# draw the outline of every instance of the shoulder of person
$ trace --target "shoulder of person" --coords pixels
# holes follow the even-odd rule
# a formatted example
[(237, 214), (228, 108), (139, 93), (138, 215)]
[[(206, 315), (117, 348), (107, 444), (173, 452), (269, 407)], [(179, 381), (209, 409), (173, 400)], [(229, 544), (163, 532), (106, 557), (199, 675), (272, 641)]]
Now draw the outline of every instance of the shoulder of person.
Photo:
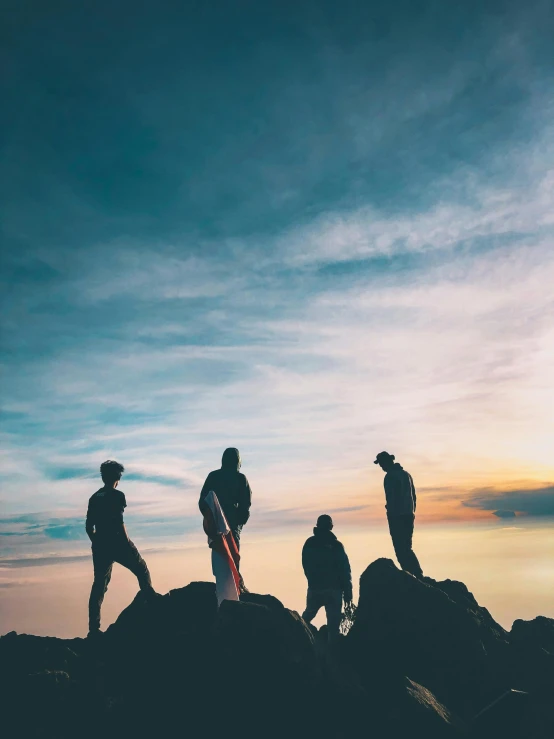
[(122, 506), (126, 506), (126, 499), (125, 495), (122, 490), (116, 489), (116, 493), (117, 491), (119, 501), (124, 505)]
[(403, 475), (406, 471), (401, 468), (394, 467), (386, 473), (385, 478), (386, 479), (398, 479), (398, 477)]
[(305, 542), (304, 547), (310, 548), (317, 544), (317, 538), (314, 536), (310, 536)]
[(99, 494), (103, 491), (103, 488), (102, 488), (98, 490), (89, 498), (89, 503), (92, 503), (97, 500), (100, 496)]

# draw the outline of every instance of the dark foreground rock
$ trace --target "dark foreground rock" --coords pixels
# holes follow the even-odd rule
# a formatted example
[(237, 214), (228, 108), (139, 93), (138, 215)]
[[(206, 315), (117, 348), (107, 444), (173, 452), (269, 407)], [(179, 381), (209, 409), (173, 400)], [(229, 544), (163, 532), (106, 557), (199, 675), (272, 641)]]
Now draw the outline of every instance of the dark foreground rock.
[(9, 728), (7, 736), (28, 737), (158, 737), (301, 738), (345, 739), (352, 736), (376, 739), (441, 739), (495, 737), (546, 739), (554, 736), (554, 672), (552, 648), (553, 620), (542, 618), (515, 624), (511, 633), (504, 631), (460, 582), (419, 581), (397, 569), (390, 560), (377, 560), (361, 576), (358, 616), (352, 630), (333, 650), (292, 611), (270, 595), (247, 594), (238, 602), (224, 602), (218, 610), (213, 583), (196, 582), (147, 603), (140, 594), (98, 641), (45, 638), (10, 633), (0, 639), (0, 688), (3, 728)]

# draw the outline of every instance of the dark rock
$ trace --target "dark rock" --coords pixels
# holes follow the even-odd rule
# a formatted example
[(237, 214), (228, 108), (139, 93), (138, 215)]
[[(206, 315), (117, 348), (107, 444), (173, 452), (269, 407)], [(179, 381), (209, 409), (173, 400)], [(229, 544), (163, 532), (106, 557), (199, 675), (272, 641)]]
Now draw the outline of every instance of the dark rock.
[(464, 723), (446, 707), (438, 701), (431, 691), (415, 682), (407, 679), (406, 692), (407, 700), (402, 701), (403, 705), (400, 711), (400, 701), (396, 702), (394, 713), (394, 720), (391, 716), (391, 721), (396, 720), (398, 733), (405, 736), (411, 733), (410, 728), (417, 725), (420, 735), (430, 739), (450, 739), (454, 737), (467, 736), (468, 730)]
[(508, 643), (503, 629), (495, 623), (485, 609), (481, 610), (465, 586), (449, 581), (442, 585), (425, 583), (398, 569), (391, 560), (381, 559), (371, 564), (362, 575), (360, 582), (360, 595), (356, 621), (346, 639), (351, 659), (365, 677), (366, 683), (371, 684), (381, 675), (405, 675), (431, 690), (436, 697), (467, 720), (506, 688), (489, 653), (499, 654), (508, 649)]
[(475, 718), (472, 725), (472, 731), (474, 739), (487, 739), (492, 736), (500, 736), (504, 739), (519, 739), (526, 736), (525, 732), (529, 707), (529, 693), (513, 690), (508, 690), (480, 712)]
[[(265, 730), (265, 736), (289, 736), (293, 730), (297, 736), (307, 736), (325, 729), (319, 706), (320, 679), (313, 636), (298, 614), (285, 608), (282, 603), (272, 596), (265, 596), (249, 593), (241, 597), (240, 602), (224, 601), (221, 605), (216, 625), (217, 653), (232, 672), (234, 685), (227, 695), (223, 705), (232, 713), (233, 707), (244, 702), (244, 696), (248, 696), (247, 710), (252, 729), (264, 725), (270, 715), (272, 720)], [(332, 720), (332, 713), (327, 720)]]
[(539, 616), (534, 619), (529, 621), (519, 620), (514, 621), (511, 631), (509, 635), (510, 643), (519, 647), (541, 649), (554, 656), (554, 619)]
[[(218, 610), (214, 584), (197, 582), (147, 601), (140, 593), (99, 640), (66, 640), (9, 633), (0, 639), (0, 689), (3, 701), (3, 727), (15, 726), (8, 734), (20, 738), (92, 739), (100, 731), (105, 739), (131, 735), (134, 739), (180, 735), (213, 739), (217, 736), (274, 739), (344, 739), (352, 734), (375, 739), (445, 739), (508, 736), (519, 739), (546, 739), (553, 735), (551, 621), (539, 618), (532, 622), (516, 622), (509, 636), (460, 582), (419, 581), (399, 570), (389, 560), (377, 560), (362, 574), (358, 614), (349, 635), (328, 646), (324, 629), (318, 632), (271, 595), (245, 593), (239, 602), (224, 602)], [(528, 691), (526, 696), (506, 690), (512, 688)]]

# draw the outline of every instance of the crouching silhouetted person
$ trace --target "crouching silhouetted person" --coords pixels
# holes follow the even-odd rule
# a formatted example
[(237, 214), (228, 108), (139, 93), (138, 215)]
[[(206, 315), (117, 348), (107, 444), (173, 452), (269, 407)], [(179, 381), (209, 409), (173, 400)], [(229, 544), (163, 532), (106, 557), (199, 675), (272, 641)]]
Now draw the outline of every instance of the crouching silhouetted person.
[(109, 460), (101, 465), (100, 471), (104, 486), (93, 495), (89, 501), (86, 522), (86, 531), (92, 543), (94, 578), (89, 601), (89, 638), (100, 632), (100, 620), (101, 606), (110, 581), (114, 562), (118, 563), (130, 570), (137, 578), (141, 590), (149, 597), (155, 595), (147, 565), (128, 536), (123, 520), (123, 512), (126, 505), (125, 495), (117, 487), (125, 468), (117, 462)]
[(391, 536), (397, 559), (402, 569), (419, 578), (423, 577), (423, 573), (417, 557), (412, 548), (416, 506), (416, 493), (412, 477), (400, 464), (395, 462), (395, 456), (386, 452), (380, 452), (373, 464), (378, 464), (386, 473), (384, 480), (387, 516)]
[(326, 611), (329, 640), (333, 641), (339, 636), (343, 601), (349, 604), (352, 600), (352, 585), (350, 564), (344, 548), (332, 531), (333, 525), (331, 517), (327, 515), (322, 515), (318, 518), (316, 527), (313, 529), (314, 535), (305, 542), (302, 552), (302, 564), (308, 582), (307, 603), (302, 617), (308, 624), (314, 619), (322, 606)]

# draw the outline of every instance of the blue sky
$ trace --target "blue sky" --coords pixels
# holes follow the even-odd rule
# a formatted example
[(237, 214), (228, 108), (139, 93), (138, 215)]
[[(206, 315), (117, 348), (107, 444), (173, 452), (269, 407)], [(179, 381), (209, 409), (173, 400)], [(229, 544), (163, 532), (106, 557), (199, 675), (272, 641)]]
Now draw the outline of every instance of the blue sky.
[(100, 462), (111, 456), (125, 463), (130, 526), (142, 536), (176, 539), (198, 526), (195, 507), (200, 485), (227, 445), (239, 446), (257, 500), (251, 526), (263, 530), (310, 523), (323, 507), (353, 524), (383, 515), (382, 479), (371, 463), (374, 453), (388, 447), (411, 470), (422, 493), (421, 516), (434, 520), (521, 514), (552, 516), (554, 468), (551, 461), (554, 249), (553, 2), (298, 2), (130, 3), (23, 3), (8, 9), (4, 47), (1, 220), (2, 226), (2, 530), (6, 556), (47, 551), (83, 537), (81, 520)]

